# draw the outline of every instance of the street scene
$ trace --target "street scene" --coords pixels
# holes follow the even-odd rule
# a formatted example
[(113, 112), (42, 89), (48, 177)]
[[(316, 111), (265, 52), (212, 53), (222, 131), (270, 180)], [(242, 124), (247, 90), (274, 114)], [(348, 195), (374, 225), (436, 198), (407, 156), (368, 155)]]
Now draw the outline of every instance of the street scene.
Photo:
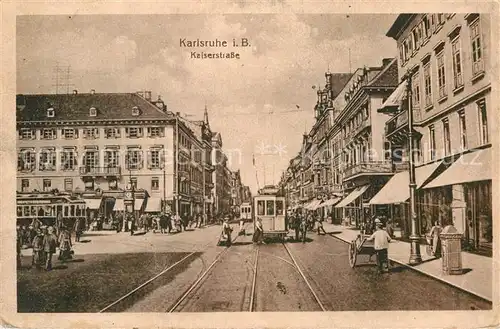
[(468, 311), (493, 310), (493, 124), (495, 109), (491, 99), (492, 61), (491, 16), (480, 13), (423, 13), (414, 14), (297, 14), (17, 16), (16, 179), (17, 312), (22, 313), (115, 313), (414, 311)]

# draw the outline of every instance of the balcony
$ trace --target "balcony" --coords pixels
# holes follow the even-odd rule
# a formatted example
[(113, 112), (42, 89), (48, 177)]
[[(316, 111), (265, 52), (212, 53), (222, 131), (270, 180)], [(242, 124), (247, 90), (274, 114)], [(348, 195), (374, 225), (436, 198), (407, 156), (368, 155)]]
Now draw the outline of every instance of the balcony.
[(84, 167), (79, 167), (79, 172), (81, 177), (82, 176), (89, 177), (87, 176), (96, 177), (117, 177), (121, 176), (121, 168), (120, 166), (114, 167), (90, 167), (82, 166)]
[(388, 161), (374, 161), (370, 162), (365, 162), (353, 165), (347, 168), (344, 172), (344, 180), (352, 178), (355, 176), (364, 175), (373, 175), (388, 174), (392, 173), (392, 163)]

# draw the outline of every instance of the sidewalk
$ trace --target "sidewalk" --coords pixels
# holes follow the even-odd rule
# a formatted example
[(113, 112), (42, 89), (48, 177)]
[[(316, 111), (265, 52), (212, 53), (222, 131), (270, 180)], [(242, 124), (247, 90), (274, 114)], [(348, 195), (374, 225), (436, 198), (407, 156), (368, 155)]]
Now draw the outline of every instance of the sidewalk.
[[(425, 251), (425, 246), (421, 245), (420, 249), (423, 262), (417, 265), (408, 265), (410, 253), (410, 244), (406, 242), (392, 240), (389, 249), (389, 256), (390, 260), (432, 277), (492, 302), (492, 273), (493, 262), (492, 258), (477, 255), (466, 252), (462, 252), (462, 264), (464, 273), (460, 275), (445, 275), (442, 271), (442, 260), (427, 255)], [(332, 236), (349, 243), (356, 238), (360, 231), (352, 228), (328, 223), (324, 222), (324, 228)]]

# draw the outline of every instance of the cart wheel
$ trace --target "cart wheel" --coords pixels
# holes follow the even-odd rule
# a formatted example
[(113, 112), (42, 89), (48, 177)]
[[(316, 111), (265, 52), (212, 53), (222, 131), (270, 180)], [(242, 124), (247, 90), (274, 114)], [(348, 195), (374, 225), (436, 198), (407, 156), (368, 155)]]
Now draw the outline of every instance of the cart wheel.
[(357, 254), (356, 248), (355, 241), (352, 241), (349, 245), (349, 252), (348, 250), (349, 256), (349, 263), (351, 267), (352, 268), (356, 267), (355, 266)]

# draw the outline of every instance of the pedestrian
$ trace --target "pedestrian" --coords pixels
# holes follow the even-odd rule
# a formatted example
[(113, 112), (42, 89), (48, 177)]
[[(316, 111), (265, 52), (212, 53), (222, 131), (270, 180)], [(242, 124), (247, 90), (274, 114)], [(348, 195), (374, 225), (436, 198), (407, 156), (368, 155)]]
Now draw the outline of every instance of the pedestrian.
[(389, 236), (393, 239), (394, 237), (394, 231), (393, 224), (391, 219), (388, 219), (386, 225), (386, 230)]
[(42, 265), (43, 263), (44, 265), (44, 236), (43, 232), (39, 229), (37, 233), (32, 242), (33, 249), (32, 258), (32, 266), (33, 266), (37, 269), (41, 269)]
[(319, 217), (317, 223), (317, 234), (320, 235), (320, 231), (323, 231), (323, 234), (326, 235), (326, 231), (324, 230), (323, 223), (323, 218), (321, 217)]
[(229, 219), (230, 218), (226, 217), (223, 224), (222, 228), (223, 234), (226, 240), (226, 246), (229, 247), (231, 246), (232, 241), (231, 237), (231, 233), (233, 230), (229, 223)]
[(128, 217), (127, 220), (128, 227), (131, 237), (134, 233), (134, 215), (129, 213), (129, 214), (125, 215)]
[(57, 238), (54, 233), (54, 229), (51, 225), (47, 230), (47, 234), (44, 237), (43, 241), (43, 245), (45, 256), (45, 269), (48, 271), (52, 270), (52, 259), (53, 255), (56, 251), (57, 242)]
[(64, 262), (69, 259), (72, 259), (71, 253), (72, 249), (71, 236), (71, 232), (64, 226), (62, 226), (59, 238), (59, 249), (60, 251), (58, 259), (62, 262)]
[[(374, 248), (376, 253), (378, 269), (380, 273), (389, 271), (388, 254), (388, 250), (389, 244), (392, 240), (386, 231), (382, 229), (382, 224), (379, 218), (375, 219), (376, 230), (371, 236), (366, 239), (368, 241), (374, 241)], [(387, 265), (387, 270), (384, 270), (384, 265)]]
[(300, 225), (301, 235), (301, 239), (304, 244), (306, 240), (306, 238), (308, 227), (308, 222), (305, 216), (304, 215), (301, 219)]
[(259, 218), (257, 218), (257, 220), (255, 224), (255, 229), (254, 234), (252, 240), (254, 243), (255, 244), (261, 244), (263, 241), (263, 231), (262, 220)]
[(181, 220), (184, 231), (186, 231), (187, 228), (189, 223), (190, 219), (187, 212), (185, 212), (181, 218)]
[(440, 235), (442, 231), (442, 227), (440, 225), (438, 220), (434, 221), (434, 225), (431, 229), (430, 234), (432, 241), (432, 252), (433, 256), (438, 257), (440, 257), (441, 253), (441, 246)]
[(74, 227), (75, 233), (75, 242), (79, 242), (82, 234), (82, 225), (80, 218), (77, 218), (75, 221)]

